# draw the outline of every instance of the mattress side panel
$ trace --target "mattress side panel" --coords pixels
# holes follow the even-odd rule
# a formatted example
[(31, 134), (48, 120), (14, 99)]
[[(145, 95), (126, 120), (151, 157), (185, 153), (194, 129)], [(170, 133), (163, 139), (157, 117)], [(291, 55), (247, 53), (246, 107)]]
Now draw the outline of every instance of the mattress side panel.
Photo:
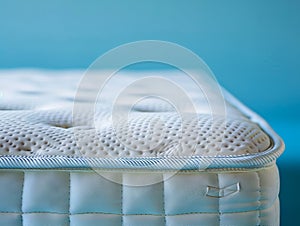
[[(47, 219), (50, 225), (95, 225), (101, 221), (106, 225), (123, 225), (127, 226), (138, 225), (142, 222), (149, 225), (198, 225), (202, 223), (210, 225), (245, 225), (245, 221), (252, 225), (277, 225), (279, 214), (278, 202), (279, 182), (277, 166), (273, 166), (267, 168), (243, 172), (195, 172), (181, 171), (170, 177), (168, 173), (158, 172), (143, 173), (139, 172), (106, 172), (102, 174), (92, 170), (0, 170), (0, 201), (0, 222), (9, 222), (4, 225), (39, 225), (42, 219)], [(141, 183), (145, 183), (144, 187)]]

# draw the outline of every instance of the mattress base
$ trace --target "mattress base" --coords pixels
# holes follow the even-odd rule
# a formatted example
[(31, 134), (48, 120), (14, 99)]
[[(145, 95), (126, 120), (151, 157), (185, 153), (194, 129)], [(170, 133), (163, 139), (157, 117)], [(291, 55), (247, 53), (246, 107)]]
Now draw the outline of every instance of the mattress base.
[(191, 225), (279, 225), (279, 206), (278, 202), (279, 178), (277, 167), (274, 165), (270, 167), (247, 171), (211, 171), (207, 172), (191, 171), (178, 171), (175, 175), (166, 171), (152, 171), (146, 174), (138, 171), (95, 171), (91, 169), (81, 170), (59, 169), (0, 169), (0, 225), (14, 226), (69, 225), (73, 226), (82, 225), (109, 225), (114, 226), (121, 225), (125, 226), (146, 225), (168, 225), (172, 226)]

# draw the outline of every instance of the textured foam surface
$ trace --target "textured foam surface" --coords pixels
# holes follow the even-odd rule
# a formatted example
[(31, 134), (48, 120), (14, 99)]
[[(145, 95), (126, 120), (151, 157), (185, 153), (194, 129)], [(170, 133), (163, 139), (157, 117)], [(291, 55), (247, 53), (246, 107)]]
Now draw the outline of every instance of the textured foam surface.
[[(193, 85), (178, 76), (170, 76), (170, 78), (179, 84), (183, 84), (184, 88), (197, 104), (199, 115), (188, 117), (183, 127), (181, 117), (175, 111), (173, 106), (162, 100), (150, 98), (140, 102), (133, 106), (128, 122), (120, 120), (116, 123), (120, 133), (116, 134), (110, 113), (110, 101), (114, 93), (118, 93), (119, 89), (134, 80), (136, 75), (125, 74), (115, 79), (109, 83), (103, 92), (102, 103), (100, 107), (96, 106), (94, 118), (88, 113), (84, 111), (86, 105), (91, 101), (89, 94), (96, 87), (92, 86), (85, 86), (84, 94), (79, 101), (82, 106), (82, 111), (77, 114), (75, 124), (72, 112), (74, 98), (82, 73), (78, 72), (55, 72), (21, 71), (12, 73), (6, 72), (1, 72), (0, 122), (0, 155), (51, 155), (97, 157), (105, 158), (126, 157), (192, 156), (217, 156), (248, 155), (263, 152), (269, 148), (271, 143), (269, 137), (256, 124), (252, 122), (237, 109), (226, 102), (227, 117), (211, 117), (209, 107)], [(92, 130), (90, 125), (91, 119), (95, 122), (96, 130)], [(133, 90), (132, 95), (141, 92), (142, 88)], [(129, 103), (123, 102), (124, 107)]]

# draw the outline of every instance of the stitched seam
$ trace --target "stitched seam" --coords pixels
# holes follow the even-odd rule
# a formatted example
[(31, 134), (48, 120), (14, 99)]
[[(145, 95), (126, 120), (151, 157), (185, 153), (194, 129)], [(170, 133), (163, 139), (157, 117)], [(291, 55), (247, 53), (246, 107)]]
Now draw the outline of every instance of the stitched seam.
[[(59, 167), (69, 168), (69, 167), (73, 168), (79, 165), (81, 167), (85, 168), (90, 166), (98, 168), (97, 167), (101, 168), (101, 164), (108, 164), (108, 167), (114, 167), (116, 163), (119, 163), (121, 168), (127, 167), (124, 165), (117, 161), (110, 163), (105, 162), (101, 159), (87, 158), (77, 158), (65, 156), (43, 156), (43, 159), (37, 159), (31, 160), (34, 158), (32, 157), (23, 156), (19, 157), (6, 155), (0, 157), (1, 162), (4, 167), (13, 168), (41, 168), (41, 165), (47, 165), (46, 168), (50, 167), (54, 167), (61, 168)], [(231, 155), (218, 158), (211, 156), (204, 159), (212, 159), (214, 158), (219, 165), (227, 164), (232, 163), (243, 164), (239, 167), (249, 166), (258, 167), (273, 163), (280, 154), (282, 152), (282, 148), (276, 146), (274, 150), (270, 149), (264, 150), (263, 152), (259, 152), (253, 155), (246, 154), (240, 155)], [(146, 157), (148, 158), (136, 159), (125, 159), (138, 167), (143, 165), (151, 169), (162, 170), (165, 168), (151, 168), (151, 164), (147, 164), (153, 160), (157, 161), (161, 160), (153, 157)], [(178, 160), (191, 160), (190, 156), (183, 156), (179, 159), (171, 158), (166, 162), (173, 168), (178, 169)], [(194, 156), (199, 158), (197, 159), (192, 159), (194, 163), (198, 165), (202, 163), (203, 159), (199, 156)], [(259, 161), (252, 157), (260, 157), (261, 161)], [(16, 159), (21, 159), (25, 161), (12, 161)], [(248, 158), (243, 161), (239, 159), (244, 157)], [(56, 161), (61, 159), (62, 161)], [(61, 162), (65, 161), (65, 164)]]
[(163, 218), (164, 222), (164, 225), (167, 226), (167, 222), (166, 217), (167, 213), (166, 215), (166, 211), (165, 202), (166, 204), (165, 197), (165, 184), (164, 175), (162, 175), (162, 180), (163, 178), (162, 183), (162, 199), (163, 215), (162, 213), (164, 220)]
[(122, 221), (124, 221), (123, 216), (124, 216), (123, 209), (124, 202), (123, 197), (124, 187), (123, 189), (124, 185), (124, 174), (122, 174), (121, 190), (121, 215), (120, 213), (121, 217), (121, 226), (123, 226), (124, 222)]
[(69, 191), (68, 198), (68, 220), (69, 226), (71, 225), (71, 218), (70, 220), (71, 212), (71, 172), (68, 173), (69, 178), (68, 185), (68, 193)]
[[(269, 169), (270, 168), (272, 168), (276, 165), (274, 164), (270, 165), (267, 165), (263, 167), (247, 168), (215, 168), (207, 169), (204, 171), (191, 169), (189, 170), (185, 169), (177, 170), (155, 170), (139, 169), (140, 172), (151, 173), (156, 174), (162, 173), (175, 172), (179, 175), (186, 174), (199, 174), (204, 173), (202, 174), (210, 173), (214, 174), (215, 173), (220, 173), (243, 172), (247, 173), (252, 172)], [(63, 171), (84, 172), (93, 172), (93, 170), (85, 168), (79, 168), (81, 169), (75, 168), (25, 168), (27, 169), (19, 168), (10, 168), (12, 169), (5, 168), (1, 168), (0, 171), (10, 171), (8, 172), (15, 171), (50, 171), (48, 170), (55, 171)], [(136, 171), (136, 169), (108, 169), (100, 168), (96, 170), (100, 170), (104, 172), (127, 172), (131, 173)]]
[[(221, 224), (221, 216), (222, 214), (220, 208), (220, 198), (216, 199), (218, 200), (218, 220), (220, 226)], [(219, 176), (219, 174), (215, 174), (217, 179), (217, 186), (220, 187)]]
[[(104, 215), (108, 215), (127, 216), (158, 216), (162, 217), (166, 216), (170, 217), (175, 216), (189, 215), (206, 214), (220, 214), (217, 212), (191, 212), (176, 214), (165, 214), (167, 215), (161, 214), (120, 214), (112, 213), (94, 212), (75, 213), (71, 214), (67, 213), (51, 212), (37, 212), (39, 211), (33, 212), (12, 212), (6, 211), (8, 212), (2, 211), (1, 210), (0, 214), (44, 214), (71, 215), (71, 216), (76, 215), (95, 214)], [(236, 211), (234, 212), (222, 213), (223, 215), (230, 214), (246, 213), (257, 212), (257, 210), (252, 210), (250, 211)], [(269, 208), (273, 208), (273, 205), (272, 207)], [(268, 209), (263, 209), (266, 210)]]
[(257, 225), (261, 225), (261, 210), (262, 204), (261, 200), (262, 198), (261, 185), (260, 176), (258, 172), (256, 172), (257, 177), (258, 181), (258, 193), (259, 191), (258, 199), (259, 205), (257, 217)]
[(25, 172), (23, 172), (22, 174), (23, 178), (22, 183), (21, 187), (22, 185), (21, 192), (21, 215), (20, 213), (21, 217), (21, 225), (23, 225), (23, 199), (24, 191), (25, 177)]

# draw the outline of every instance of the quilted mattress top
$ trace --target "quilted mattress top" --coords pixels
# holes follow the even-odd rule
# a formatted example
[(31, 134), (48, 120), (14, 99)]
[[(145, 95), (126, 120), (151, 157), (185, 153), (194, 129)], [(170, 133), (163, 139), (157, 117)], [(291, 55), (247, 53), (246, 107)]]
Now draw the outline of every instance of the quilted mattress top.
[[(167, 72), (151, 72), (155, 76), (162, 76), (166, 74), (169, 79), (181, 85), (194, 102), (198, 113), (185, 116), (185, 124), (173, 105), (162, 99), (150, 96), (133, 104), (126, 98), (121, 98), (118, 104), (123, 108), (132, 105), (125, 122), (119, 114), (112, 115), (113, 103), (124, 88), (137, 78), (137, 73), (122, 73), (109, 81), (105, 87), (98, 94), (97, 103), (93, 103), (93, 113), (87, 110), (92, 101), (89, 95), (95, 87), (88, 84), (81, 88), (81, 95), (76, 97), (81, 79), (83, 75), (83, 71), (60, 71), (14, 70), (0, 72), (0, 167), (76, 167), (127, 168), (147, 168), (160, 169), (185, 168), (192, 169), (212, 167), (257, 167), (268, 164), (274, 161), (282, 151), (283, 145), (280, 139), (258, 116), (251, 112), (224, 91), (226, 113), (226, 117), (216, 115), (212, 117), (210, 107), (205, 96), (198, 91), (191, 82), (184, 80), (179, 74)], [(128, 95), (133, 96), (142, 92), (144, 86), (138, 86), (131, 89)]]

